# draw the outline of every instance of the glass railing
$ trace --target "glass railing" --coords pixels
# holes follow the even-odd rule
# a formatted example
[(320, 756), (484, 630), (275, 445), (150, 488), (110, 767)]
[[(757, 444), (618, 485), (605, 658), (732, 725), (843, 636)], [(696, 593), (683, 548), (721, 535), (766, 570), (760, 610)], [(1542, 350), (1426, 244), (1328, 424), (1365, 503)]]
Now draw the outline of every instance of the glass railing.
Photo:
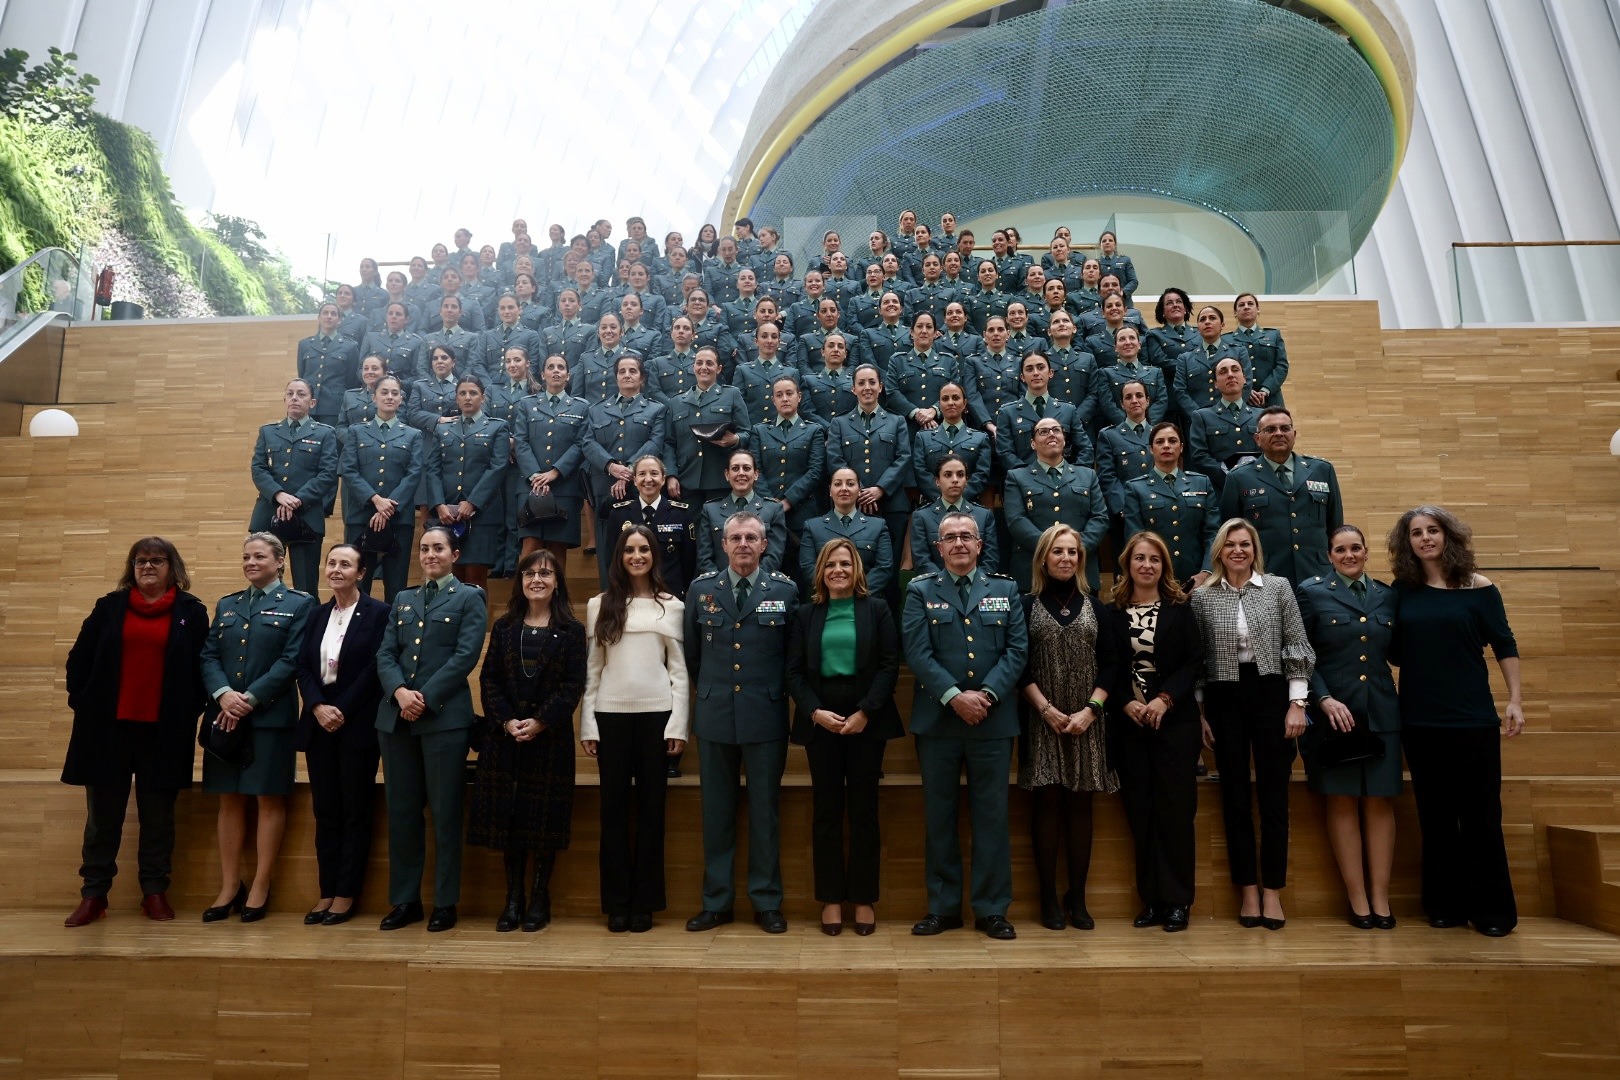
[(40, 312), (63, 312), (76, 322), (91, 317), (94, 307), (94, 288), (87, 261), (59, 247), (42, 250), (0, 276), (0, 338), (13, 327)]
[(1501, 243), (1453, 243), (1452, 264), (1460, 324), (1620, 322), (1620, 241), (1548, 241)]

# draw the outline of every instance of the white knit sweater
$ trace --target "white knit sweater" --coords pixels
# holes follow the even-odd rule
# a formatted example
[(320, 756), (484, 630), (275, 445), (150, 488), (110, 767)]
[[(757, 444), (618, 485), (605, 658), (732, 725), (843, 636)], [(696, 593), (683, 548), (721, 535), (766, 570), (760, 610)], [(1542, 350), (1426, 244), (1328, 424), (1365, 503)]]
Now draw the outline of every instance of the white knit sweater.
[(589, 600), (585, 624), (588, 650), (587, 680), (581, 715), (580, 740), (599, 741), (596, 712), (619, 713), (670, 712), (664, 738), (684, 740), (689, 739), (689, 685), (683, 649), (684, 604), (678, 599), (632, 598), (629, 602), (624, 629), (619, 640), (605, 650), (597, 641), (595, 631), (601, 596)]

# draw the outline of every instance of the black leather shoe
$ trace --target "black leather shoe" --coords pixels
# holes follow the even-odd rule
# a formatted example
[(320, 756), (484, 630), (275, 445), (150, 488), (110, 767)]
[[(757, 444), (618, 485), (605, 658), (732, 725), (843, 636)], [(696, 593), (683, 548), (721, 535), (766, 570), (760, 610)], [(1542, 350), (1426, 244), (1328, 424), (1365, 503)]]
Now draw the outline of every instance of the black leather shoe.
[(787, 920), (780, 910), (768, 910), (755, 913), (754, 920), (766, 933), (775, 934), (785, 933), (788, 928)]
[(1241, 927), (1248, 929), (1259, 928), (1263, 923), (1263, 917), (1258, 915), (1240, 915), (1238, 917), (1238, 921)]
[(268, 910), (269, 895), (267, 892), (264, 904), (254, 907), (243, 904), (240, 910), (240, 921), (246, 923), (261, 921), (266, 917)]
[(244, 883), (239, 882), (239, 887), (231, 901), (224, 905), (207, 907), (202, 911), (201, 918), (203, 922), (212, 922), (221, 921), (227, 918), (234, 912), (241, 912), (245, 906), (247, 897), (247, 889)]
[(995, 940), (1011, 940), (1016, 938), (1016, 931), (1010, 922), (1001, 914), (975, 918), (975, 929), (983, 933), (988, 937)]
[(395, 905), (381, 920), (378, 928), (383, 931), (392, 931), (420, 921), (424, 918), (423, 905), (419, 901)]
[(734, 912), (730, 910), (722, 911), (715, 911), (703, 910), (688, 920), (686, 924), (686, 930), (692, 932), (703, 932), (710, 931), (734, 921)]
[(674, 779), (682, 776), (681, 770), (677, 764), (672, 761), (666, 765), (666, 778)]
[(1495, 938), (1505, 937), (1512, 932), (1513, 927), (1504, 925), (1482, 922), (1474, 922), (1474, 929), (1479, 933), (1485, 936)]
[(1352, 927), (1363, 930), (1370, 930), (1375, 928), (1376, 922), (1375, 918), (1370, 912), (1364, 915), (1355, 913), (1352, 908), (1347, 915), (1347, 921)]
[(1380, 930), (1393, 930), (1397, 924), (1396, 918), (1392, 913), (1380, 915), (1373, 912), (1372, 918), (1375, 927)]
[(1432, 916), (1428, 919), (1430, 927), (1438, 929), (1447, 929), (1459, 927), (1466, 924), (1466, 920), (1458, 917), (1444, 916)]
[(653, 916), (649, 913), (639, 912), (630, 914), (629, 921), (629, 932), (634, 933), (644, 933), (650, 931), (653, 926)]
[(929, 913), (924, 918), (913, 925), (910, 932), (915, 936), (934, 936), (949, 930), (960, 929), (965, 925), (961, 916), (946, 916)]
[(428, 922), (427, 931), (434, 933), (448, 931), (456, 926), (458, 919), (455, 904), (434, 908)]
[(352, 906), (343, 912), (329, 911), (324, 914), (322, 921), (323, 925), (328, 926), (340, 925), (349, 921), (354, 915), (356, 908)]
[(614, 914), (608, 916), (607, 927), (611, 933), (626, 933), (631, 929), (631, 917), (626, 914)]
[(1166, 912), (1163, 922), (1163, 928), (1165, 932), (1170, 933), (1180, 932), (1188, 929), (1190, 920), (1190, 913), (1187, 907), (1173, 907)]
[(1070, 926), (1077, 930), (1090, 931), (1095, 930), (1095, 921), (1089, 914), (1082, 899), (1077, 899), (1073, 893), (1065, 894), (1064, 903), (1065, 915)]
[(303, 919), (303, 924), (307, 926), (317, 925), (322, 923), (327, 912), (324, 910), (312, 910), (307, 912)]
[(1164, 916), (1154, 907), (1150, 905), (1142, 909), (1133, 921), (1133, 928), (1145, 928), (1163, 924)]
[(1041, 907), (1040, 922), (1043, 927), (1049, 930), (1060, 931), (1066, 928), (1066, 922), (1062, 908), (1059, 904), (1057, 896), (1053, 893), (1041, 896)]
[(1283, 929), (1286, 923), (1286, 918), (1274, 918), (1261, 916), (1260, 921), (1260, 925), (1269, 931), (1277, 931)]
[(819, 924), (822, 934), (829, 936), (838, 936), (842, 933), (843, 927), (843, 922), (831, 923), (824, 922)]

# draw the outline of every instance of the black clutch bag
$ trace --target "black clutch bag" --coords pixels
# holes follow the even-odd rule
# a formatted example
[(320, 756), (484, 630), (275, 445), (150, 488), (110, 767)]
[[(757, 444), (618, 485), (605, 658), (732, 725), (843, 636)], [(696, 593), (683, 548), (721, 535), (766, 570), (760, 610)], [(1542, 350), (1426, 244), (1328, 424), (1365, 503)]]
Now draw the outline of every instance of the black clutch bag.
[(208, 753), (229, 765), (244, 769), (253, 764), (255, 757), (252, 736), (251, 721), (243, 720), (228, 732), (214, 723), (220, 713), (215, 709), (210, 709), (209, 714), (205, 714), (198, 731), (197, 742)]
[(1338, 731), (1320, 712), (1321, 735), (1316, 750), (1317, 761), (1324, 768), (1332, 768), (1343, 765), (1368, 761), (1381, 760), (1385, 757), (1385, 745), (1383, 740), (1369, 729), (1366, 717), (1352, 711), (1354, 725), (1349, 732)]
[(368, 526), (361, 534), (356, 542), (362, 553), (383, 556), (392, 554), (397, 550), (392, 527), (386, 527), (380, 531), (375, 531)]
[(301, 514), (295, 512), (290, 518), (283, 520), (272, 518), (267, 530), (285, 543), (290, 544), (317, 542), (321, 537), (303, 520)]
[(536, 523), (563, 518), (567, 515), (558, 504), (555, 496), (550, 493), (536, 494), (531, 491), (526, 497), (516, 516), (517, 524), (521, 527), (527, 527)]

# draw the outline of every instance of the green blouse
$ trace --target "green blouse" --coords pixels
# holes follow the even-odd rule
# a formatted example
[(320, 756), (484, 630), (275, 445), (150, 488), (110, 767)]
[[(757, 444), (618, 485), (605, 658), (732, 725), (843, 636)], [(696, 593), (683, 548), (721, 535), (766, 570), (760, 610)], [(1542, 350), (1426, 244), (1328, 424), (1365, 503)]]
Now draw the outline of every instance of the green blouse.
[(853, 677), (856, 673), (856, 632), (854, 612), (854, 598), (829, 599), (821, 640), (821, 675), (829, 677)]

